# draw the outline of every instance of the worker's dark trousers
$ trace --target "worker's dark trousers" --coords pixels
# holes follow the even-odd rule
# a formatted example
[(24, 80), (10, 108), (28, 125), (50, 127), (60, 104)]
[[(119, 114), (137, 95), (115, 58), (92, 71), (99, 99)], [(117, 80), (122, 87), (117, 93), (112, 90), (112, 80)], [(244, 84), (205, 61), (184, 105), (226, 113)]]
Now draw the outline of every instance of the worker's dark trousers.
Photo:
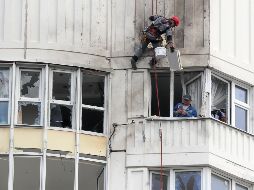
[(145, 51), (146, 50), (149, 43), (151, 42), (153, 46), (153, 48), (159, 47), (161, 46), (161, 42), (159, 41), (151, 41), (147, 39), (146, 41), (142, 41), (138, 48), (136, 49), (133, 57), (135, 60), (136, 61), (138, 60)]

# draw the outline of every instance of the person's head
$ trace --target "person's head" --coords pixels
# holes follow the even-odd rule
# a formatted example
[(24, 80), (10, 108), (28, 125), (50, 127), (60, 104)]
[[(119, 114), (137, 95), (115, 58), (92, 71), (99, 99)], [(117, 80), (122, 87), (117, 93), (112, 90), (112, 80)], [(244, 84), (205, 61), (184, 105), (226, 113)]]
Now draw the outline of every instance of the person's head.
[(182, 103), (187, 106), (189, 106), (190, 105), (192, 100), (190, 95), (188, 94), (187, 94), (183, 96), (182, 99)]
[(175, 16), (173, 16), (169, 19), (170, 21), (170, 23), (171, 27), (175, 27), (179, 25), (180, 24), (180, 20), (179, 17)]

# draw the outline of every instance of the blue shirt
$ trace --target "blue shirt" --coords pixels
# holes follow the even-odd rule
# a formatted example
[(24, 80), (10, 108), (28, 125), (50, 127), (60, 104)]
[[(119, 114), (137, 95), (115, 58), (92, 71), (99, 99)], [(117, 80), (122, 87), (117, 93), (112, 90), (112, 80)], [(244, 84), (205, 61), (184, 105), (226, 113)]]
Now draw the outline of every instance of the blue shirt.
[(177, 113), (177, 110), (182, 109), (184, 105), (182, 104), (184, 103), (178, 103), (174, 108), (174, 117), (197, 117), (197, 112), (196, 110), (193, 106), (189, 105), (189, 107), (184, 111), (188, 114), (185, 115), (181, 114), (182, 113)]

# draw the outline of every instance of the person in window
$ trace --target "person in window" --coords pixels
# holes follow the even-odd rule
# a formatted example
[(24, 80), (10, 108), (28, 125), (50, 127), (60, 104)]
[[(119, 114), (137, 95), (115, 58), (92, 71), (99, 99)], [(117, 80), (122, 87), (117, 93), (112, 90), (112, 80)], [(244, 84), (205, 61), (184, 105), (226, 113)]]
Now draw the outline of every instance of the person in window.
[(178, 103), (174, 108), (174, 117), (197, 117), (197, 112), (196, 110), (191, 104), (192, 99), (190, 95), (187, 94), (182, 97), (182, 103)]
[[(172, 32), (173, 28), (179, 25), (180, 21), (180, 19), (176, 16), (172, 16), (172, 17), (168, 19), (162, 16), (157, 15), (149, 16), (149, 20), (152, 21), (152, 24), (144, 29), (143, 31), (143, 35), (141, 41), (140, 47), (136, 50), (133, 56), (132, 55), (131, 64), (133, 69), (137, 69), (136, 64), (137, 60), (139, 59), (146, 49), (149, 43), (151, 42), (153, 46), (153, 48), (160, 47), (162, 44), (163, 39), (162, 39), (161, 35), (165, 33), (167, 37), (166, 39), (167, 41), (167, 46), (169, 46), (172, 52), (173, 50), (174, 52), (174, 46), (172, 36), (173, 36)], [(151, 63), (151, 65), (154, 61), (152, 58)]]
[(221, 108), (223, 109), (218, 109), (214, 108), (211, 113), (212, 117), (214, 117), (214, 118), (219, 120), (223, 122), (226, 122), (226, 109)]

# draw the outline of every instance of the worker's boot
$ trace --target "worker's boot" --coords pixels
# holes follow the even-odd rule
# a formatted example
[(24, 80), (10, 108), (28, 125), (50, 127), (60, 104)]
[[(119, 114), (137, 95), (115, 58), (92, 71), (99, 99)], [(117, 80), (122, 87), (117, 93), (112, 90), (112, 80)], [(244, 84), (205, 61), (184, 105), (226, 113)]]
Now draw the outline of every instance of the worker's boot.
[(138, 59), (138, 57), (137, 56), (133, 56), (131, 60), (131, 64), (133, 69), (136, 70), (137, 68), (136, 63)]

